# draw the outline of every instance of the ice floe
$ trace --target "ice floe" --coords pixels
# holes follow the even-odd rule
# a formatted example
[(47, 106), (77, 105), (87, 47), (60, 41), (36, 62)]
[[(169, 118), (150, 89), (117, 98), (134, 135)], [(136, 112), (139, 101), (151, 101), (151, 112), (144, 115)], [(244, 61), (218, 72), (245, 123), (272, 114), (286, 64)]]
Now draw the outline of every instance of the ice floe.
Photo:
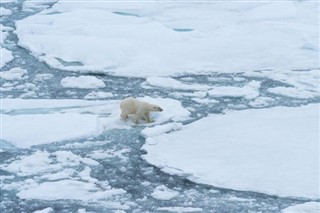
[(208, 91), (208, 95), (214, 97), (242, 97), (248, 99), (252, 99), (258, 97), (259, 95), (260, 82), (254, 81), (253, 81), (242, 87), (227, 86), (215, 87)]
[(319, 53), (318, 29), (319, 22), (318, 17), (319, 11), (318, 2), (301, 1), (271, 2), (238, 2), (234, 3), (218, 2), (206, 2), (202, 4), (195, 2), (153, 2), (146, 4), (139, 2), (124, 3), (82, 2), (74, 4), (64, 1), (59, 1), (51, 7), (35, 15), (18, 21), (16, 32), (21, 46), (29, 49), (31, 53), (51, 66), (63, 70), (84, 71), (99, 71), (117, 75), (130, 76), (170, 76), (181, 73), (238, 72), (253, 70), (276, 69), (288, 69), (286, 70), (313, 68), (319, 67), (318, 57)]
[(205, 85), (190, 84), (186, 84), (172, 78), (168, 77), (148, 77), (146, 80), (146, 84), (152, 86), (169, 89), (186, 90), (206, 90), (210, 88), (209, 86)]
[(2, 139), (12, 143), (16, 146), (25, 148), (30, 146), (65, 140), (75, 139), (100, 134), (98, 123), (98, 119), (96, 115), (91, 115), (68, 113), (53, 113), (51, 114), (40, 114), (18, 115), (2, 115)]
[[(105, 181), (100, 181), (90, 176), (91, 170), (90, 166), (96, 166), (100, 163), (88, 158), (84, 158), (69, 151), (58, 151), (51, 153), (44, 151), (38, 151), (31, 155), (23, 157), (7, 164), (1, 165), (1, 169), (17, 175), (27, 177), (32, 176), (33, 178), (22, 181), (18, 181), (8, 184), (2, 184), (2, 188), (5, 190), (10, 190), (14, 189), (18, 191), (17, 196), (23, 199), (34, 199), (49, 200), (66, 199), (85, 200), (83, 201), (106, 199), (112, 196), (127, 193), (122, 189), (117, 189), (113, 188)], [(84, 169), (77, 171), (76, 170), (81, 165), (85, 165)]]
[(1, 55), (1, 61), (0, 68), (1, 68), (14, 59), (14, 56), (13, 56), (11, 51), (1, 47), (0, 51)]
[(178, 192), (174, 190), (170, 189), (163, 185), (156, 187), (152, 193), (151, 192), (151, 196), (159, 200), (170, 200), (177, 196), (178, 194), (179, 196), (179, 192)]
[(273, 72), (269, 71), (257, 71), (244, 73), (243, 75), (250, 77), (268, 78), (289, 85), (285, 87), (284, 86), (280, 86), (268, 89), (269, 92), (277, 94), (291, 97), (296, 98), (310, 98), (319, 97), (320, 91), (320, 69), (312, 69), (310, 70), (295, 71), (285, 70), (278, 70)]
[(25, 78), (27, 78), (27, 70), (26, 70), (19, 68), (13, 68), (8, 71), (6, 71), (0, 72), (0, 78), (1, 78), (5, 80), (11, 80), (9, 81), (17, 80), (21, 80)]
[(318, 202), (306, 202), (306, 203), (294, 205), (284, 209), (280, 212), (284, 213), (316, 213), (320, 212), (320, 203)]
[(1, 16), (10, 16), (12, 13), (13, 12), (9, 9), (2, 7), (0, 7), (0, 12)]
[(111, 92), (109, 92), (93, 91), (89, 93), (83, 98), (86, 99), (103, 99), (115, 97), (114, 96)]
[(157, 209), (158, 211), (169, 212), (181, 213), (196, 212), (202, 212), (203, 210), (202, 208), (188, 207), (180, 207), (174, 206), (176, 207), (161, 207)]
[(69, 88), (74, 88), (87, 89), (91, 89), (102, 88), (106, 87), (106, 86), (103, 81), (93, 76), (82, 76), (78, 77), (67, 77), (62, 79), (61, 82), (62, 87)]
[(259, 192), (274, 195), (313, 198), (319, 198), (319, 130), (319, 104), (312, 104), (296, 108), (284, 107), (278, 107), (269, 109), (230, 111), (223, 115), (213, 115), (185, 126), (181, 130), (148, 138), (143, 148), (147, 153), (144, 157), (148, 162), (159, 167), (165, 172), (183, 175), (193, 181), (230, 189)]

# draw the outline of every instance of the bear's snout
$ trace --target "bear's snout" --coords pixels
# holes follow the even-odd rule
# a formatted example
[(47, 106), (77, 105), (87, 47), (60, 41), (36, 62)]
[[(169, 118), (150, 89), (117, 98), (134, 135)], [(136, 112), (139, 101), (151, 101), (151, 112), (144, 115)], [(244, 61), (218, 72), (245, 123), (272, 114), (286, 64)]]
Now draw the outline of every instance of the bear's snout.
[(164, 110), (163, 109), (159, 107), (159, 110), (160, 112)]

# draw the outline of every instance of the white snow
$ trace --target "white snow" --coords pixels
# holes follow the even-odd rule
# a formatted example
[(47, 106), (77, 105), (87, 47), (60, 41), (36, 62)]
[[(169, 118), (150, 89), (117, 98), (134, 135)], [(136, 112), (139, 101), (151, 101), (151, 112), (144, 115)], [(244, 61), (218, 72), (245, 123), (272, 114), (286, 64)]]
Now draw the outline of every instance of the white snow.
[(86, 201), (104, 199), (116, 195), (125, 193), (125, 191), (121, 189), (106, 189), (102, 191), (99, 186), (93, 183), (74, 180), (61, 180), (59, 181), (49, 182), (45, 182), (31, 188), (25, 189), (17, 193), (17, 196), (23, 199), (37, 199), (46, 200), (69, 199), (73, 199)]
[(237, 190), (252, 191), (275, 195), (312, 198), (319, 198), (319, 121), (319, 104), (311, 104), (309, 105), (295, 108), (281, 107), (266, 109), (257, 109), (238, 111), (230, 111), (223, 115), (213, 115), (185, 126), (181, 130), (167, 134), (150, 137), (142, 148), (148, 152), (144, 157), (149, 163), (159, 167), (164, 171), (173, 174), (179, 174), (187, 176), (192, 181), (208, 184), (218, 187), (229, 188)]
[(114, 95), (110, 92), (109, 92), (93, 91), (91, 92), (84, 97), (84, 99), (101, 99), (112, 98)]
[(246, 85), (242, 87), (226, 86), (215, 87), (208, 91), (208, 95), (214, 97), (243, 97), (247, 99), (251, 99), (255, 98), (259, 96), (259, 93), (260, 83), (256, 81), (251, 81), (253, 82), (250, 82)]
[[(16, 175), (26, 177), (30, 176), (33, 179), (19, 180), (9, 183), (3, 183), (1, 187), (5, 190), (18, 190), (17, 196), (23, 199), (37, 199), (46, 200), (67, 199), (71, 199), (87, 201), (94, 200), (102, 200), (112, 196), (127, 193), (122, 189), (116, 189), (111, 187), (107, 181), (99, 181), (91, 176), (92, 167), (99, 165), (99, 163), (94, 160), (88, 158), (84, 158), (69, 151), (58, 151), (51, 153), (44, 151), (38, 151), (28, 156), (23, 156), (10, 163), (1, 164), (0, 168)], [(83, 166), (84, 166), (84, 170), (76, 171)]]
[(10, 3), (18, 1), (16, 0), (2, 0), (0, 3), (1, 4)]
[(181, 213), (194, 212), (202, 212), (203, 210), (202, 208), (188, 207), (161, 207), (157, 209), (158, 211), (171, 212)]
[(296, 98), (304, 99), (309, 98), (313, 98), (318, 96), (320, 95), (316, 92), (303, 90), (292, 87), (273, 87), (275, 88), (270, 88), (267, 90), (268, 92), (280, 95)]
[(90, 115), (70, 113), (57, 113), (53, 114), (41, 114), (19, 115), (8, 115), (2, 114), (2, 139), (11, 143), (18, 147), (26, 148), (31, 146), (59, 141), (75, 139), (92, 135), (96, 135), (100, 133), (98, 126), (98, 119), (96, 115)]
[(50, 207), (40, 210), (35, 211), (32, 213), (54, 213), (54, 210)]
[(155, 198), (155, 199), (162, 200), (170, 200), (177, 196), (178, 194), (179, 196), (179, 192), (178, 192), (174, 190), (170, 189), (163, 185), (159, 185), (161, 186), (157, 186), (151, 194), (151, 196)]
[(61, 80), (61, 83), (62, 87), (68, 88), (72, 88), (89, 89), (93, 89), (102, 88), (106, 87), (106, 86), (103, 81), (93, 76), (82, 76), (78, 77), (66, 77)]
[(0, 7), (0, 12), (1, 16), (10, 16), (12, 13), (13, 12), (9, 9), (2, 7)]
[(41, 82), (49, 80), (53, 78), (54, 77), (53, 74), (37, 74), (34, 79), (35, 82)]
[(169, 89), (188, 90), (206, 90), (210, 88), (210, 87), (206, 85), (190, 84), (186, 84), (172, 78), (166, 77), (148, 77), (146, 80), (147, 85), (149, 85), (155, 87), (159, 87)]
[(256, 108), (265, 107), (274, 102), (275, 100), (271, 98), (267, 97), (261, 97), (263, 96), (259, 97), (258, 97), (254, 100), (250, 102), (249, 101), (249, 105)]
[(27, 0), (23, 2), (22, 10), (25, 11), (29, 12), (33, 12), (35, 10), (42, 10), (48, 8), (50, 3), (54, 3), (58, 1), (59, 0), (54, 0), (38, 1), (31, 0)]
[(286, 208), (281, 211), (283, 213), (319, 213), (320, 211), (320, 203), (318, 202), (307, 202), (305, 203), (296, 205)]
[(173, 122), (175, 123), (171, 123), (160, 125), (158, 125), (154, 127), (148, 127), (142, 130), (141, 133), (145, 138), (152, 137), (165, 133), (167, 133), (173, 131), (179, 130), (181, 129), (183, 125), (181, 123), (177, 123)]
[[(142, 2), (79, 2), (73, 5), (66, 1), (59, 1), (52, 7), (17, 22), (16, 32), (18, 36), (20, 45), (30, 50), (33, 54), (54, 68), (76, 71), (100, 71), (116, 75), (149, 77), (154, 76), (170, 76), (182, 73), (238, 72), (253, 70), (285, 70), (319, 68), (319, 53), (318, 26), (319, 2), (314, 1), (248, 2), (161, 2), (150, 2), (146, 5)], [(66, 62), (81, 62), (75, 65), (65, 65), (60, 59)]]
[(8, 71), (6, 71), (0, 72), (0, 78), (4, 79), (5, 80), (21, 80), (27, 77), (27, 71), (21, 68), (17, 67), (18, 68), (13, 68)]
[(0, 52), (1, 56), (1, 60), (0, 67), (1, 68), (14, 59), (14, 58), (11, 51), (10, 51), (5, 48), (2, 48), (1, 46)]
[(319, 97), (320, 91), (320, 69), (311, 69), (313, 70), (299, 71), (277, 70), (273, 72), (267, 71), (261, 71), (249, 72), (242, 74), (249, 77), (271, 78), (270, 79), (284, 83), (289, 85), (292, 87), (277, 87), (268, 89), (268, 91), (274, 93), (287, 96), (298, 98), (308, 98)]

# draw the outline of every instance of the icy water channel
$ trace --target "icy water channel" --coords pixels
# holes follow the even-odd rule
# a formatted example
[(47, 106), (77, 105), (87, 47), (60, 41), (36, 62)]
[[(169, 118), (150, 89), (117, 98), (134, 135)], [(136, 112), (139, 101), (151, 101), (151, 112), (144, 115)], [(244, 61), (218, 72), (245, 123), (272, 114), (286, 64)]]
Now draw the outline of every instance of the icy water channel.
[[(47, 153), (53, 165), (60, 163), (54, 160), (60, 152), (72, 153), (80, 158), (90, 158), (89, 153), (98, 153), (102, 150), (110, 152), (108, 157), (94, 158), (97, 163), (87, 163), (70, 164), (67, 168), (73, 172), (73, 177), (80, 177), (85, 182), (83, 172), (86, 171), (88, 180), (94, 179), (98, 188), (104, 188), (104, 183), (108, 183), (108, 187), (123, 190), (127, 193), (119, 193), (101, 200), (84, 201), (71, 199), (45, 200), (40, 199), (20, 199), (14, 186), (20, 183), (29, 184), (31, 179), (39, 184), (45, 180), (36, 174), (32, 174), (25, 176), (19, 176), (4, 170), (0, 169), (1, 180), (2, 184), (0, 212), (32, 212), (50, 207), (56, 212), (160, 212), (175, 211), (205, 212), (278, 212), (291, 205), (307, 202), (303, 199), (293, 198), (284, 198), (251, 192), (243, 192), (227, 189), (223, 189), (191, 182), (184, 177), (169, 175), (144, 161), (141, 157), (144, 153), (141, 148), (145, 141), (140, 133), (144, 126), (136, 126), (131, 129), (109, 130), (98, 136), (79, 140), (65, 141), (51, 144), (34, 146), (29, 149), (18, 149), (2, 141), (0, 161), (2, 165), (12, 162), (21, 157), (31, 156), (40, 151)], [(17, 37), (11, 30), (3, 47), (13, 52), (14, 59), (0, 70), (4, 71), (17, 66), (28, 71), (28, 78), (18, 81), (22, 86), (11, 90), (1, 89), (1, 98), (63, 99), (81, 99), (88, 94), (88, 90), (64, 88), (60, 86), (61, 79), (67, 76), (79, 76), (84, 74), (64, 71), (53, 69), (33, 56), (25, 49), (19, 46)], [(118, 100), (128, 96), (146, 96), (178, 99), (185, 108), (191, 108), (191, 119), (183, 122), (185, 124), (195, 121), (213, 113), (222, 113), (223, 110), (230, 109), (238, 110), (256, 108), (248, 99), (232, 97), (218, 97), (214, 98), (219, 103), (213, 104), (195, 102), (192, 97), (184, 94), (194, 92), (171, 89), (157, 88), (157, 87), (146, 89), (142, 86), (146, 79), (141, 78), (129, 78), (112, 76), (93, 72), (86, 74), (96, 76), (103, 80), (107, 87), (98, 91), (111, 92), (115, 95), (110, 100)], [(274, 99), (265, 107), (284, 106), (297, 106), (309, 103), (319, 103), (319, 98), (306, 99), (289, 97), (268, 93), (267, 88), (278, 86), (288, 86), (284, 83), (266, 78), (250, 77), (240, 74), (217, 74), (206, 75), (193, 75), (174, 77), (178, 81), (215, 86), (241, 86), (253, 80), (261, 82), (260, 95)], [(22, 11), (22, 0), (17, 3), (6, 3), (6, 7), (12, 9), (12, 15), (0, 18), (3, 25), (15, 28), (15, 21), (34, 14), (39, 11), (35, 10), (31, 12)], [(154, 189), (160, 186), (175, 192), (176, 196), (170, 199), (160, 199), (153, 195)], [(46, 114), (54, 110), (58, 112), (62, 109), (52, 109), (26, 110), (3, 112), (10, 114)], [(45, 81), (35, 79), (38, 74), (47, 74), (51, 77)], [(2, 80), (1, 87), (7, 82)]]

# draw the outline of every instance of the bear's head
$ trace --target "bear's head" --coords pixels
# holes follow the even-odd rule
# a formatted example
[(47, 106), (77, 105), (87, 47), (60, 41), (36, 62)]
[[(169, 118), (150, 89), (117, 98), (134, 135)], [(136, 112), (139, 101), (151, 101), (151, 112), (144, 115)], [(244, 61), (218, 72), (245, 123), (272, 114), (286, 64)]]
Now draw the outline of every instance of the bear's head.
[(159, 111), (160, 112), (164, 110), (160, 107), (156, 105), (155, 105), (152, 107), (152, 111)]

